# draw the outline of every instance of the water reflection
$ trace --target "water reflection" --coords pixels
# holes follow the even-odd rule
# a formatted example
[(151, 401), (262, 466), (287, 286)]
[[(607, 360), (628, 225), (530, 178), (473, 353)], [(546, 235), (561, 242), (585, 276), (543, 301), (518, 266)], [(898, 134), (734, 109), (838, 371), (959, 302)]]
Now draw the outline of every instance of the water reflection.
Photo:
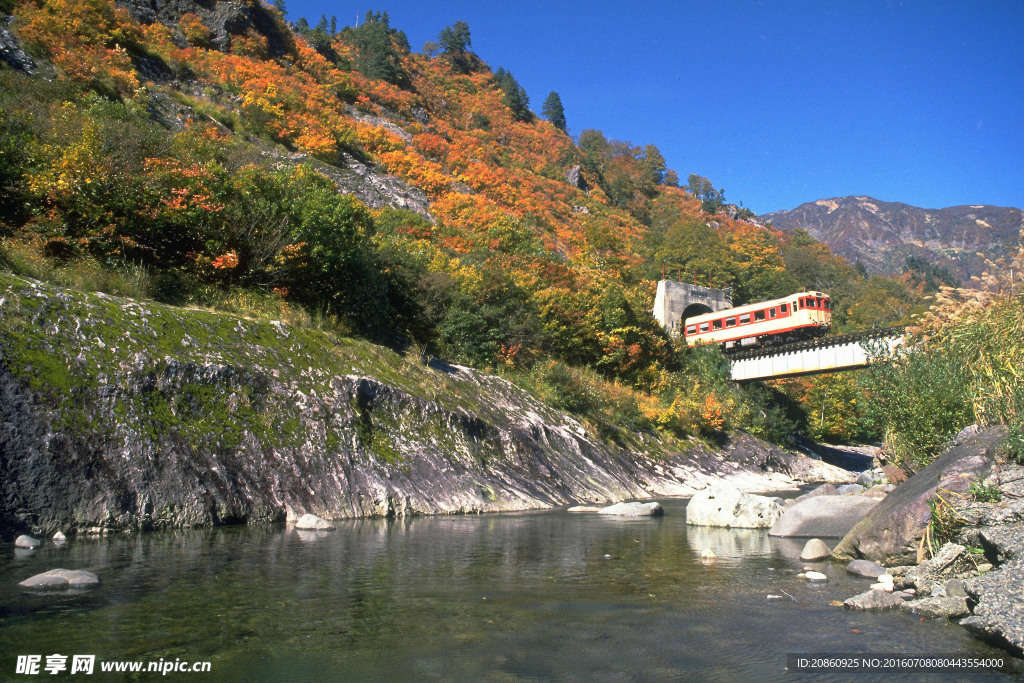
[[(183, 658), (212, 660), (218, 679), (272, 680), (489, 679), (511, 677), (589, 680), (605, 678), (758, 680), (785, 679), (785, 653), (831, 651), (992, 652), (959, 629), (920, 621), (903, 614), (856, 614), (828, 605), (867, 588), (838, 567), (828, 568), (830, 582), (813, 586), (796, 577), (801, 542), (768, 537), (765, 531), (687, 527), (682, 502), (668, 501), (665, 518), (623, 519), (559, 512), (338, 522), (335, 532), (299, 532), (283, 526), (210, 530), (71, 540), (63, 549), (48, 543), (28, 557), (0, 556), (0, 671), (12, 671), (15, 653), (94, 653), (106, 658)], [(29, 595), (16, 590), (17, 581), (58, 566), (93, 571), (105, 581), (99, 589), (78, 595)], [(705, 565), (698, 560), (702, 549), (711, 547), (719, 558)], [(796, 600), (768, 601), (765, 596), (785, 591)]]

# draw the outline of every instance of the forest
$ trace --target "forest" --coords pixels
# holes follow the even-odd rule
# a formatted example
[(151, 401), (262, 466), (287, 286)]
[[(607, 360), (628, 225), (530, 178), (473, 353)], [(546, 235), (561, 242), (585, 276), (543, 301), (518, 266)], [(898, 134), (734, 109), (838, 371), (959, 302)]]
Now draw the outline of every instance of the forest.
[[(84, 289), (277, 320), (365, 338), (425, 359), (435, 357), (501, 374), (552, 405), (581, 416), (612, 441), (624, 430), (653, 430), (670, 439), (711, 438), (737, 428), (788, 446), (800, 437), (839, 442), (889, 438), (897, 455), (912, 466), (923, 433), (936, 443), (974, 420), (1018, 421), (1021, 300), (1000, 283), (968, 290), (923, 260), (910, 260), (899, 278), (870, 276), (800, 230), (782, 233), (736, 205), (696, 169), (670, 169), (656, 145), (619, 140), (584, 125), (588, 113), (565, 111), (556, 91), (546, 95), (540, 116), (530, 110), (530, 96), (505, 66), (494, 69), (473, 52), (470, 27), (463, 22), (439, 29), (437, 40), (415, 52), (385, 12), (370, 11), (357, 27), (338, 27), (335, 19), (285, 21), (284, 6), (244, 0), (245, 20), (226, 33), (204, 4), (171, 20), (141, 21), (131, 4), (104, 0), (4, 1), (0, 9), (13, 15), (11, 29), (37, 67), (34, 75), (5, 65), (0, 72), (0, 266), (12, 272)], [(836, 333), (909, 323), (938, 351), (861, 376), (845, 374), (738, 387), (729, 382), (726, 359), (715, 349), (690, 349), (664, 332), (649, 313), (662, 272), (694, 284), (731, 288), (736, 305), (814, 288), (832, 296)], [(368, 204), (339, 191), (330, 173), (355, 161), (383, 170), (426, 195), (430, 213)], [(954, 366), (917, 367), (968, 337), (998, 319), (1019, 333), (991, 346), (992, 373), (965, 379)], [(928, 426), (893, 419), (893, 409), (910, 406), (905, 373), (943, 373), (959, 402)], [(994, 398), (976, 387), (991, 387), (994, 375), (1004, 389)]]

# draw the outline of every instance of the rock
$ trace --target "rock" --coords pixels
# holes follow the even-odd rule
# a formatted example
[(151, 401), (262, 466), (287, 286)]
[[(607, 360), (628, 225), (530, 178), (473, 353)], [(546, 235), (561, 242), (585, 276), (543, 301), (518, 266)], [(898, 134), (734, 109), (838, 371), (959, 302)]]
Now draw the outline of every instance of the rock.
[(864, 593), (859, 594), (848, 599), (843, 603), (846, 608), (860, 610), (880, 610), (891, 609), (899, 606), (905, 601), (900, 597), (884, 591), (874, 590), (869, 590)]
[(865, 497), (874, 498), (880, 500), (885, 498), (889, 492), (888, 485), (877, 484), (859, 494)]
[(991, 571), (993, 567), (993, 565), (989, 563), (980, 563), (977, 568), (980, 573), (985, 573)]
[(48, 571), (42, 574), (36, 575), (19, 583), (20, 587), (30, 590), (60, 590), (90, 588), (98, 586), (101, 582), (98, 576), (90, 572), (81, 570), (69, 570), (60, 568)]
[(738, 528), (766, 528), (772, 526), (782, 514), (783, 507), (770, 498), (744, 493), (730, 487), (715, 485), (696, 493), (690, 500), (686, 509), (686, 523), (690, 525)]
[(808, 580), (813, 581), (827, 581), (828, 577), (823, 573), (815, 571), (807, 571), (804, 575)]
[(617, 516), (642, 517), (660, 516), (664, 514), (664, 508), (657, 502), (621, 502), (598, 510), (599, 514)]
[(967, 596), (963, 581), (959, 579), (950, 579), (945, 584), (946, 595), (952, 597), (961, 597), (966, 598)]
[(877, 505), (879, 501), (869, 498), (841, 496), (819, 496), (810, 498), (800, 502), (787, 509), (772, 526), (769, 532), (772, 536), (795, 537), (841, 537), (845, 534)]
[(826, 559), (831, 556), (831, 550), (824, 542), (816, 538), (811, 538), (805, 545), (800, 555), (800, 560), (811, 561)]
[(1024, 559), (1017, 559), (1002, 565), (997, 569), (966, 581), (965, 586), (970, 599), (976, 602), (973, 610), (974, 614), (969, 623), (959, 622), (977, 635), (1007, 648), (1018, 656), (1024, 653), (1024, 602), (1021, 598), (1024, 593)]
[(32, 549), (40, 546), (42, 541), (26, 535), (19, 535), (15, 541), (15, 547), (20, 548)]
[(931, 597), (904, 602), (900, 607), (914, 614), (931, 617), (960, 618), (970, 614), (966, 597)]
[(890, 593), (894, 592), (894, 588), (893, 584), (889, 583), (884, 583), (878, 582), (870, 585), (870, 590), (877, 591), (881, 591)]
[(589, 190), (588, 184), (583, 176), (581, 166), (579, 165), (574, 165), (567, 170), (565, 176), (567, 181), (570, 185), (579, 189), (585, 192)]
[(839, 495), (836, 487), (832, 483), (827, 483), (821, 485), (802, 495), (791, 500), (795, 503), (814, 497), (826, 495)]
[(908, 583), (913, 583), (920, 590), (924, 589), (942, 581), (944, 577), (965, 567), (969, 560), (965, 546), (953, 543), (946, 543), (934, 557), (921, 563), (907, 572), (904, 580)]
[(53, 542), (58, 545), (65, 543), (67, 539), (65, 535), (61, 531), (57, 531), (52, 538)]
[(578, 506), (574, 506), (567, 509), (566, 511), (571, 513), (592, 512), (598, 512), (603, 508), (596, 506), (587, 506), (582, 505)]
[(837, 487), (837, 491), (838, 495), (846, 495), (857, 494), (861, 493), (865, 488), (859, 484), (845, 484)]
[(917, 550), (931, 515), (929, 504), (935, 497), (937, 488), (943, 488), (951, 494), (965, 492), (973, 481), (981, 481), (992, 468), (996, 448), (1005, 439), (1006, 427), (993, 427), (980, 432), (962, 444), (946, 452), (925, 468), (894, 490), (848, 533), (832, 552), (835, 558), (847, 560), (861, 558), (879, 561), (885, 564), (907, 564), (917, 561)]
[(853, 560), (847, 566), (847, 572), (860, 577), (876, 579), (880, 576), (886, 573), (885, 569), (877, 563), (865, 560)]
[(873, 485), (876, 479), (876, 475), (874, 471), (870, 470), (867, 470), (860, 473), (857, 478), (855, 483), (859, 484), (863, 486), (869, 486)]
[(336, 529), (331, 523), (315, 515), (307, 513), (301, 516), (295, 523), (295, 529), (300, 530), (323, 531), (330, 531)]
[(706, 548), (701, 551), (700, 556), (701, 560), (711, 560), (717, 558), (717, 554), (711, 548)]

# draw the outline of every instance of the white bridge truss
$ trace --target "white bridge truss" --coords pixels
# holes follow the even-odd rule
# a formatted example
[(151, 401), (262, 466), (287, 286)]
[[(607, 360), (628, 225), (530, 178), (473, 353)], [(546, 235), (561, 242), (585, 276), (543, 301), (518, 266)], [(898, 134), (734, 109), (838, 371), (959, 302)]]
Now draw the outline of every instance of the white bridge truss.
[(894, 349), (904, 343), (903, 328), (897, 327), (794, 343), (782, 346), (753, 349), (730, 355), (732, 380), (740, 382), (764, 379), (775, 379), (828, 372), (835, 372), (865, 367), (877, 358), (889, 356)]

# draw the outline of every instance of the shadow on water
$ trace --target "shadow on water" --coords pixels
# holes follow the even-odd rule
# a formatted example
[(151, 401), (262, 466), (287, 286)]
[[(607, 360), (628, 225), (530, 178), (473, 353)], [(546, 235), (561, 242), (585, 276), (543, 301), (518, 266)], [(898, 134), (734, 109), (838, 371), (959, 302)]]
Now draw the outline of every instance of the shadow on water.
[[(215, 679), (268, 681), (417, 679), (662, 680), (802, 680), (785, 671), (786, 653), (846, 652), (962, 653), (977, 656), (1005, 656), (972, 639), (957, 626), (896, 613), (854, 613), (828, 604), (867, 589), (867, 581), (846, 576), (843, 566), (819, 563), (831, 581), (818, 586), (798, 578), (800, 542), (769, 537), (762, 531), (686, 527), (684, 501), (668, 501), (662, 519), (624, 519), (560, 512), (339, 522), (335, 532), (300, 532), (284, 527), (234, 528), (73, 540), (60, 550), (49, 544), (27, 556), (0, 554), (0, 671), (13, 672), (15, 654), (96, 654), (98, 659), (211, 660)], [(56, 566), (94, 571), (105, 581), (99, 589), (74, 595), (35, 595), (18, 592), (16, 582)], [(718, 558), (702, 563), (701, 550), (712, 549)], [(929, 680), (958, 680), (956, 675), (927, 674)]]

